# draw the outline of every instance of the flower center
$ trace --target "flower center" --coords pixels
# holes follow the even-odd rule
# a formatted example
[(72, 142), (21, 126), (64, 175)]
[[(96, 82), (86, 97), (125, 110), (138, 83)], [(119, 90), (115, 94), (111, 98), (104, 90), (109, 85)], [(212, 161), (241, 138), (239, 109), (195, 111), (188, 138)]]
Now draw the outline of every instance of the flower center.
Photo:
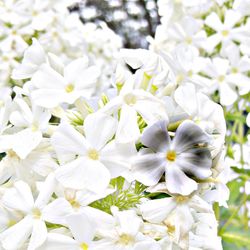
[(98, 160), (99, 156), (98, 152), (94, 149), (90, 149), (87, 154), (90, 159), (94, 160)]
[(228, 30), (224, 30), (220, 33), (223, 34), (221, 35), (225, 37), (229, 35), (229, 31)]
[(175, 199), (175, 201), (178, 203), (182, 203), (186, 202), (189, 198), (190, 197), (184, 196), (178, 195), (180, 196), (176, 196)]
[(69, 84), (65, 87), (65, 91), (68, 93), (71, 93), (74, 89), (74, 85), (73, 84)]
[(234, 74), (238, 73), (238, 69), (235, 67), (234, 66), (231, 70), (233, 74)]
[(187, 44), (192, 44), (192, 38), (190, 37), (186, 37), (186, 39), (185, 39)]
[(173, 236), (175, 232), (176, 228), (175, 229), (175, 225), (174, 225), (168, 221), (166, 219), (163, 223), (166, 225), (167, 229), (167, 233), (171, 236)]
[(176, 152), (171, 150), (172, 151), (168, 151), (166, 155), (166, 159), (169, 161), (173, 161), (172, 162), (176, 160)]
[(118, 242), (124, 245), (129, 245), (129, 244), (134, 242), (134, 237), (130, 236), (132, 235), (125, 234), (121, 234), (119, 238), (119, 241)]
[(126, 104), (131, 106), (135, 104), (137, 100), (136, 98), (137, 97), (132, 94), (128, 94), (124, 96), (124, 100)]
[(32, 122), (31, 129), (33, 132), (34, 132), (38, 130), (38, 128), (39, 128), (37, 123), (35, 121), (33, 124)]
[(225, 76), (221, 75), (218, 77), (218, 81), (221, 82), (223, 82), (225, 80)]
[(40, 219), (41, 215), (41, 211), (37, 208), (33, 208), (32, 210), (32, 214), (34, 219)]
[(88, 250), (88, 245), (86, 243), (82, 243), (80, 246), (82, 250)]

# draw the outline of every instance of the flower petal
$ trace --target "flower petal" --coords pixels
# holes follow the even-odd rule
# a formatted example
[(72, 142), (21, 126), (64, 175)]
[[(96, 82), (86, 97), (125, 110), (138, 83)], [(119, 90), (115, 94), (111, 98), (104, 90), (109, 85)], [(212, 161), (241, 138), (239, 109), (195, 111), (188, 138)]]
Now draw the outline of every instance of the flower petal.
[(59, 125), (57, 129), (51, 138), (51, 142), (57, 154), (59, 160), (61, 164), (63, 164), (74, 159), (75, 159), (76, 155), (85, 155), (88, 147), (88, 144), (86, 140), (83, 135), (78, 132), (75, 128), (65, 122), (64, 122)]
[(81, 189), (86, 188), (92, 191), (97, 192), (101, 191), (107, 188), (110, 180), (110, 173), (103, 164), (96, 160), (90, 160), (82, 157), (59, 168), (56, 172), (56, 178), (66, 187), (74, 189)]
[(167, 121), (160, 121), (153, 124), (153, 125), (145, 129), (145, 130), (143, 133), (141, 140), (142, 144), (148, 147), (156, 152), (166, 152), (169, 147), (170, 141), (170, 137), (167, 131), (167, 127), (168, 123)]
[(198, 145), (199, 144), (205, 144), (209, 143), (209, 138), (207, 134), (197, 125), (194, 122), (186, 120), (187, 121), (182, 122), (180, 126), (179, 126), (177, 130), (171, 146), (173, 150), (174, 150), (179, 154), (185, 151)]
[(166, 169), (166, 183), (168, 191), (174, 194), (188, 195), (190, 194), (198, 188), (198, 184), (196, 182), (185, 175), (182, 170), (181, 170), (177, 167), (173, 165)]
[(135, 158), (132, 165), (132, 171), (135, 177), (135, 179), (148, 186), (154, 185), (158, 183), (165, 170), (165, 166), (166, 162), (161, 156), (160, 158), (158, 154), (148, 154), (144, 155), (141, 155)]
[(95, 224), (91, 222), (90, 218), (86, 215), (82, 213), (76, 213), (66, 217), (66, 221), (68, 226), (72, 233), (75, 240), (76, 239), (79, 243), (83, 243), (83, 242), (88, 244), (93, 240), (95, 233)]
[(140, 208), (143, 218), (148, 221), (152, 223), (160, 223), (164, 221), (171, 213), (176, 207), (178, 205), (174, 202), (173, 198), (169, 197), (171, 198), (164, 198), (160, 199), (152, 200), (147, 201), (140, 206)]
[(114, 135), (117, 127), (117, 120), (112, 117), (102, 113), (97, 113), (91, 114), (87, 116), (84, 122), (84, 130), (87, 141), (89, 142), (92, 147), (98, 150), (102, 148)]

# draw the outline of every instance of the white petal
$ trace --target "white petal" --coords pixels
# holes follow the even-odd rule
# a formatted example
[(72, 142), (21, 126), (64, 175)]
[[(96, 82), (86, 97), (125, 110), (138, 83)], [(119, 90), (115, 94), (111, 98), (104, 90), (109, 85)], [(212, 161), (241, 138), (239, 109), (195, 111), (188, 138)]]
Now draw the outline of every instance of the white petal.
[(69, 237), (62, 234), (50, 233), (49, 233), (47, 237), (47, 239), (45, 243), (39, 248), (37, 250), (75, 250), (79, 250), (79, 244), (73, 239)]
[(214, 12), (212, 12), (205, 20), (205, 24), (207, 25), (216, 31), (221, 31), (223, 27), (222, 23), (220, 19), (216, 13)]
[(14, 250), (18, 249), (23, 246), (23, 245), (30, 235), (32, 230), (33, 220), (31, 217), (27, 216), (25, 218), (16, 224), (5, 231), (1, 234), (0, 235), (0, 240), (2, 245), (4, 249), (9, 250)]
[(42, 211), (42, 219), (48, 222), (56, 224), (66, 225), (66, 221), (65, 220), (66, 216), (72, 213), (73, 211), (71, 206), (70, 203), (63, 198), (58, 198), (46, 206)]
[(164, 221), (171, 213), (176, 207), (177, 206), (173, 198), (169, 197), (171, 198), (165, 198), (147, 201), (140, 206), (140, 209), (142, 213), (143, 218), (148, 221), (152, 223), (160, 223)]
[(83, 135), (78, 132), (75, 128), (65, 122), (60, 124), (55, 132), (51, 138), (51, 142), (57, 154), (59, 161), (63, 164), (74, 159), (75, 159), (76, 155), (85, 155), (88, 145)]
[(31, 152), (32, 150), (36, 148), (41, 141), (42, 139), (42, 133), (39, 131), (32, 131), (32, 129), (28, 128), (23, 130), (22, 130), (12, 136), (13, 144), (12, 148), (17, 154), (21, 159), (25, 159)]
[(238, 96), (237, 97), (236, 90), (232, 89), (233, 88), (228, 85), (230, 84), (224, 83), (223, 83), (219, 85), (220, 99), (220, 103), (223, 105), (227, 106), (231, 105), (236, 101)]
[(134, 142), (135, 141), (139, 138), (140, 134), (140, 131), (137, 122), (137, 112), (132, 108), (127, 105), (123, 105), (121, 110), (119, 124), (118, 123), (118, 128), (116, 134), (116, 138), (117, 142), (122, 143)]
[(198, 184), (193, 180), (188, 177), (177, 167), (173, 165), (174, 166), (169, 166), (166, 171), (166, 180), (167, 188), (171, 193), (175, 194), (188, 195), (190, 194), (198, 188)]
[(105, 167), (105, 166), (98, 161), (91, 160), (82, 157), (59, 168), (56, 172), (56, 178), (66, 187), (74, 189), (81, 189), (86, 188), (92, 191), (97, 192), (104, 190), (108, 186), (110, 179), (110, 175), (109, 171)]
[(235, 26), (236, 23), (240, 20), (242, 16), (241, 15), (238, 11), (235, 11), (231, 9), (230, 9), (228, 10), (227, 10), (225, 14), (225, 18), (224, 25), (229, 29), (230, 29)]
[(41, 189), (39, 194), (35, 202), (34, 206), (37, 208), (43, 208), (49, 201), (51, 197), (51, 196), (55, 190), (56, 184), (56, 182), (54, 174), (53, 173), (48, 176), (43, 184), (42, 189)]
[(33, 227), (31, 237), (29, 242), (28, 249), (26, 250), (32, 250), (36, 249), (44, 243), (46, 239), (47, 235), (47, 230), (46, 225), (44, 221), (37, 219), (39, 220), (33, 220)]
[(117, 120), (112, 117), (102, 113), (97, 113), (91, 114), (87, 116), (84, 122), (84, 129), (85, 135), (87, 140), (93, 148), (98, 150), (102, 148), (114, 135), (117, 127)]
[(66, 80), (58, 73), (46, 64), (44, 64), (40, 67), (39, 71), (36, 72), (32, 78), (32, 83), (36, 88), (41, 89), (48, 89), (55, 90), (64, 89), (64, 88), (67, 84)]
[(76, 79), (80, 76), (82, 76), (82, 74), (88, 65), (88, 60), (87, 55), (86, 57), (80, 58), (77, 59), (73, 61), (66, 66), (64, 70), (64, 75), (68, 82), (69, 83), (74, 83)]
[(135, 158), (133, 162), (132, 169), (135, 179), (141, 182), (145, 185), (149, 186), (157, 184), (163, 174), (165, 170), (165, 166), (166, 162), (162, 157), (160, 157), (156, 154), (145, 154), (147, 155), (142, 155)]
[(185, 112), (187, 112), (188, 115), (193, 116), (196, 114), (198, 106), (197, 101), (196, 92), (195, 88), (193, 84), (186, 84), (177, 88), (174, 94), (174, 98), (175, 100)]
[(32, 91), (31, 96), (34, 101), (36, 105), (46, 108), (54, 108), (65, 101), (67, 96), (65, 91), (62, 89), (35, 89), (37, 90)]
[(30, 212), (33, 207), (34, 203), (34, 202), (31, 190), (29, 186), (29, 185), (22, 181), (18, 181), (14, 183), (14, 187), (7, 190), (5, 192), (3, 196), (2, 201), (3, 205), (7, 207), (8, 208), (21, 211), (25, 213), (26, 213)]
[(74, 238), (80, 243), (85, 243), (89, 244), (93, 239), (95, 234), (95, 224), (91, 221), (89, 217), (82, 213), (76, 213), (78, 214), (73, 214), (66, 217), (66, 221), (68, 226), (72, 233)]

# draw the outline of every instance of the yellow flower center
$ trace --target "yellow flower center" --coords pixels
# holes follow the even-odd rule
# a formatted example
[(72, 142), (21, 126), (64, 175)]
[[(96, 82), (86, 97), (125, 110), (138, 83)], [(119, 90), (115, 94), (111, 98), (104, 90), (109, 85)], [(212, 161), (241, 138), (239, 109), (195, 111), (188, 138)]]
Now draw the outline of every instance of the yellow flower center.
[(38, 130), (38, 124), (34, 122), (31, 126), (31, 130), (34, 132)]
[(87, 154), (90, 159), (94, 160), (98, 160), (99, 159), (99, 155), (97, 151), (94, 149), (90, 149)]
[(124, 96), (124, 100), (126, 104), (131, 106), (135, 104), (137, 100), (136, 96), (135, 96), (132, 94), (128, 94)]
[(125, 234), (121, 234), (119, 238), (119, 241), (117, 241), (121, 244), (125, 245), (129, 245), (129, 244), (134, 242), (134, 237), (130, 236), (132, 235)]
[(88, 245), (86, 243), (82, 243), (80, 246), (82, 250), (88, 250)]
[(185, 39), (187, 44), (192, 44), (192, 38), (190, 37), (186, 37), (186, 39)]
[(68, 93), (71, 93), (74, 89), (74, 85), (73, 84), (69, 84), (65, 87), (65, 91)]
[(175, 232), (176, 228), (175, 229), (175, 225), (171, 224), (169, 221), (165, 220), (163, 223), (166, 225), (167, 229), (167, 233), (171, 236), (173, 236)]
[(175, 199), (175, 201), (178, 203), (182, 203), (187, 201), (189, 198), (190, 197), (184, 196), (178, 195), (180, 196), (176, 196)]
[(184, 78), (183, 74), (179, 74), (178, 76), (177, 74), (176, 81), (177, 84), (181, 84), (184, 79)]
[(0, 100), (0, 108), (4, 106), (4, 101)]
[(166, 155), (166, 159), (169, 161), (175, 161), (176, 159), (176, 152), (171, 150), (172, 151), (168, 151)]
[(225, 76), (221, 75), (218, 77), (218, 81), (221, 82), (223, 82), (225, 80)]
[(14, 220), (9, 220), (8, 224), (6, 225), (9, 227), (10, 227), (14, 226), (17, 222)]
[(37, 208), (33, 208), (32, 210), (32, 214), (34, 219), (40, 219), (41, 215), (41, 211)]
[(233, 74), (234, 74), (238, 73), (238, 69), (235, 67), (234, 66), (231, 70)]
[(229, 35), (229, 31), (228, 30), (224, 30), (220, 33), (223, 34), (221, 35), (225, 37)]

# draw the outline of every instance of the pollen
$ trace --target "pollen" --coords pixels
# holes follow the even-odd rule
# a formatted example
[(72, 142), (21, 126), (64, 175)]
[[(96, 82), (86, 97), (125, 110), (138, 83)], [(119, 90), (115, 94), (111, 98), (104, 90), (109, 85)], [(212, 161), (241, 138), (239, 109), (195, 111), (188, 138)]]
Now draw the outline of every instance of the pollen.
[(225, 37), (229, 35), (229, 31), (228, 30), (224, 30), (220, 33), (223, 34), (221, 35)]
[(218, 77), (218, 81), (221, 82), (223, 82), (225, 80), (225, 76), (221, 75)]
[(98, 160), (99, 159), (99, 155), (97, 151), (95, 149), (91, 149), (87, 152), (89, 153), (87, 154), (90, 159), (94, 160)]
[(17, 222), (14, 220), (9, 220), (7, 226), (10, 227), (14, 226)]
[(172, 162), (176, 160), (176, 152), (174, 151), (168, 151), (166, 155), (166, 159), (169, 161), (173, 161)]
[(171, 236), (173, 236), (176, 230), (175, 225), (174, 225), (168, 221), (166, 219), (163, 223), (166, 225), (167, 229), (167, 233)]
[(37, 123), (33, 123), (31, 126), (31, 130), (34, 132), (38, 130), (38, 124)]
[(234, 67), (231, 69), (231, 70), (233, 74), (239, 73), (238, 72), (238, 68)]
[(89, 248), (87, 244), (86, 243), (82, 243), (80, 246), (81, 249), (84, 250), (88, 250)]
[(186, 37), (186, 39), (185, 39), (187, 44), (192, 44), (192, 38), (190, 37)]
[(176, 196), (175, 199), (177, 203), (185, 203), (189, 198), (190, 197), (184, 196), (178, 195), (180, 196)]
[(128, 94), (124, 96), (124, 101), (126, 104), (131, 106), (135, 104), (137, 100), (136, 98), (137, 97), (131, 94)]
[(118, 242), (123, 245), (128, 245), (134, 242), (134, 238), (130, 235), (126, 234), (121, 234), (119, 238), (119, 241)]
[(33, 208), (32, 210), (32, 214), (34, 219), (40, 219), (41, 215), (41, 211), (37, 208)]
[(71, 93), (74, 89), (74, 85), (73, 84), (69, 84), (65, 87), (65, 91), (68, 93)]
[(80, 208), (81, 206), (79, 202), (73, 199), (74, 200), (69, 200), (69, 202), (73, 208)]

